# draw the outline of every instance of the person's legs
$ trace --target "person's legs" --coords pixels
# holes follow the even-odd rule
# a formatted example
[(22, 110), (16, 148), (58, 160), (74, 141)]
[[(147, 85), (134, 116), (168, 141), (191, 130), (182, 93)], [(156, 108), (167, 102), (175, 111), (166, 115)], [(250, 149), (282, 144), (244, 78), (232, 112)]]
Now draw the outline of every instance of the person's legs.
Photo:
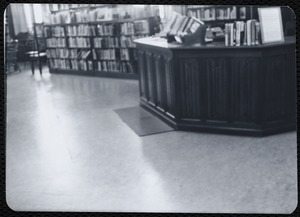
[(33, 75), (34, 73), (34, 59), (32, 58), (30, 58), (31, 65), (32, 73)]

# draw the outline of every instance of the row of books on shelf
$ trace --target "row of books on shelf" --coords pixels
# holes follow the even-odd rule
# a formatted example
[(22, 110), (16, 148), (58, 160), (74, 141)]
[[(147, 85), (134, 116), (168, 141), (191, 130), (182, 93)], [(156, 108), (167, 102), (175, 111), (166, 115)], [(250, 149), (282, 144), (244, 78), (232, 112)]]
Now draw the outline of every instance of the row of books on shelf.
[(243, 21), (237, 21), (233, 23), (229, 23), (225, 24), (225, 30), (224, 28), (225, 36), (225, 46), (237, 46), (246, 45), (248, 46), (261, 44), (261, 34), (260, 23), (256, 20), (252, 19), (245, 22)]
[(75, 25), (69, 25), (65, 27), (59, 26), (45, 26), (44, 33), (45, 37), (51, 37), (74, 36), (112, 36), (117, 34), (120, 35), (124, 35), (145, 34), (149, 34), (150, 30), (148, 21), (144, 20), (139, 21), (130, 22), (110, 24), (94, 25), (85, 24)]
[(109, 21), (119, 19), (123, 19), (134, 18), (134, 17), (129, 15), (128, 13), (123, 16), (119, 16), (121, 15), (115, 12), (117, 11), (113, 11), (113, 8), (109, 7), (102, 7), (91, 9), (87, 8), (83, 8), (80, 10), (75, 11), (73, 10), (66, 11), (66, 10), (51, 14), (47, 17), (46, 18), (46, 22), (50, 24), (66, 24), (75, 23), (88, 22), (105, 21)]
[(47, 49), (46, 52), (47, 58), (72, 58), (71, 52), (72, 53), (74, 53), (75, 50), (76, 53), (76, 58), (77, 56), (77, 49), (72, 49), (74, 50), (68, 49), (63, 49), (57, 48), (55, 49)]
[(117, 37), (96, 37), (93, 39), (94, 43), (94, 47), (97, 48), (114, 48), (119, 47), (119, 38)]
[(150, 33), (150, 29), (149, 22), (145, 20), (142, 20), (138, 21), (121, 23), (109, 24), (105, 24), (91, 25), (91, 35), (94, 36), (106, 36), (121, 35), (125, 35), (144, 34), (148, 34)]
[(114, 30), (114, 26), (113, 24), (107, 25), (103, 24), (103, 25), (98, 24), (100, 25), (92, 25), (91, 28), (91, 32), (92, 36), (112, 36), (117, 32), (115, 31)]
[(129, 62), (111, 61), (97, 61), (95, 66), (97, 71), (111, 72), (115, 72), (128, 73), (133, 74), (134, 72), (134, 70), (132, 64)]
[(77, 26), (66, 26), (66, 32), (67, 36), (88, 36), (92, 35), (90, 33), (90, 27), (89, 25), (81, 24)]
[(120, 33), (123, 33), (127, 35), (131, 35), (135, 34), (135, 27), (133, 22), (130, 22), (126, 23), (122, 23), (120, 26)]
[(78, 53), (77, 58), (80, 59), (84, 59), (82, 60), (88, 59), (89, 55), (90, 57), (91, 51), (92, 50), (80, 50)]
[(187, 35), (195, 33), (200, 26), (205, 24), (203, 22), (193, 17), (187, 17), (175, 12), (173, 12), (170, 17), (167, 21), (165, 26), (163, 30), (163, 33), (175, 36), (180, 36)]
[(106, 35), (114, 35), (115, 32), (113, 31), (114, 29), (112, 24), (110, 25), (96, 25), (98, 26), (93, 25), (91, 26), (87, 24), (81, 24), (79, 25), (72, 25), (64, 27), (62, 26), (45, 26), (44, 29), (44, 33), (45, 37), (54, 37), (75, 36), (96, 36), (101, 35), (99, 36)]
[(128, 61), (136, 59), (135, 54), (133, 50), (125, 49), (93, 49), (92, 51), (94, 60), (121, 60)]
[(67, 43), (66, 38), (47, 38), (46, 41), (46, 45), (48, 48), (55, 47), (53, 48), (58, 47), (66, 47), (67, 45)]
[(82, 10), (78, 11), (62, 11), (57, 13), (51, 14), (45, 17), (45, 23), (48, 24), (65, 24), (83, 22), (89, 22), (89, 18), (88, 10)]
[(49, 7), (51, 11), (56, 11), (69, 9), (76, 8), (88, 7), (90, 5), (88, 4), (49, 4)]
[[(209, 8), (198, 8), (195, 10), (190, 10), (189, 12), (190, 16), (192, 16), (203, 21), (223, 20), (233, 19), (237, 19), (237, 8), (236, 6), (232, 6), (232, 7), (217, 8), (213, 7)], [(240, 17), (240, 19), (245, 19), (242, 17)], [(244, 9), (246, 8), (244, 7), (243, 7)]]
[(78, 51), (78, 49), (73, 49), (61, 48), (57, 48), (55, 49), (48, 49), (46, 50), (46, 54), (48, 58), (63, 58), (80, 59), (87, 59), (91, 52), (90, 50), (83, 49)]
[(51, 37), (65, 37), (65, 32), (64, 27), (58, 26), (53, 27), (45, 26), (44, 29), (44, 35), (46, 38)]
[[(50, 58), (49, 63), (51, 69), (72, 70), (73, 70), (94, 71), (93, 63), (91, 60), (85, 61), (86, 60), (82, 60), (76, 61), (78, 60), (57, 59), (51, 59)], [(130, 62), (112, 61), (97, 61), (95, 64), (95, 69), (96, 71), (109, 72), (116, 72), (120, 73), (135, 74), (134, 69), (131, 63)]]
[(93, 49), (93, 59), (95, 60), (99, 59), (106, 60), (116, 60), (117, 58), (117, 54), (118, 50), (114, 49)]
[(91, 53), (91, 51), (89, 50), (80, 50), (78, 53), (77, 49), (49, 49), (45, 51), (48, 58), (55, 58), (62, 59), (66, 58), (75, 59), (87, 59)]
[(55, 69), (70, 70), (79, 70), (88, 71), (93, 70), (93, 61), (89, 60), (90, 61), (81, 60), (77, 60), (59, 59), (49, 59), (49, 64), (51, 69)]
[(70, 37), (66, 39), (67, 38), (47, 38), (46, 40), (46, 44), (48, 48), (63, 47), (67, 47), (67, 42), (68, 40), (68, 46), (71, 48), (89, 48), (91, 47), (90, 38), (82, 37)]
[(72, 67), (76, 70), (81, 70), (88, 71), (93, 70), (93, 63), (92, 61), (78, 60), (80, 61), (72, 60), (71, 61)]
[(94, 46), (96, 48), (132, 48), (136, 47), (136, 43), (135, 45), (134, 40), (140, 38), (148, 36), (149, 35), (138, 35), (136, 36), (127, 36), (113, 37), (107, 36), (109, 37), (97, 37), (93, 38)]
[(91, 46), (90, 38), (84, 37), (69, 37), (68, 40), (68, 44), (70, 48), (90, 48)]
[[(91, 5), (85, 4), (81, 4), (84, 6), (75, 7), (76, 4), (55, 4), (56, 6), (53, 4), (50, 5), (50, 10), (54, 12), (50, 15), (46, 21), (47, 23), (54, 24), (66, 23), (83, 22), (103, 21), (107, 20), (130, 19), (136, 19), (141, 17), (145, 17), (156, 16), (159, 9), (159, 5), (147, 5), (144, 7), (132, 7), (132, 5), (117, 5), (89, 4)], [(81, 9), (76, 11), (67, 9), (74, 9), (77, 8)], [(55, 8), (51, 8), (52, 6)]]

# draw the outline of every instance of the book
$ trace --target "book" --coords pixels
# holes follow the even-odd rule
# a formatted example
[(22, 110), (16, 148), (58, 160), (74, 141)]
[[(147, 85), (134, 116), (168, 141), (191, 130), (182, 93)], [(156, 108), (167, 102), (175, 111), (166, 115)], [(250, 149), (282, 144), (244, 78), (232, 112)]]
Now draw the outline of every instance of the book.
[(175, 20), (170, 27), (170, 31), (167, 33), (171, 35), (176, 35), (177, 29), (178, 31), (178, 26), (181, 20), (181, 16), (182, 18), (183, 16), (177, 13), (175, 15)]
[(255, 20), (251, 20), (251, 45), (255, 45), (255, 38), (256, 34), (255, 29), (256, 31), (255, 27), (256, 23), (255, 25), (256, 21)]
[(240, 7), (239, 10), (239, 18), (242, 19), (246, 19), (246, 7)]
[(227, 24), (225, 24), (224, 35), (225, 33), (225, 46), (229, 46), (230, 36), (229, 29), (229, 25)]
[(240, 46), (241, 40), (241, 33), (240, 35), (241, 31), (241, 22), (237, 21), (236, 24), (236, 46)]
[(242, 21), (240, 23), (240, 45), (243, 45), (244, 43), (245, 28), (245, 23), (246, 22)]
[(177, 35), (180, 28), (185, 19), (184, 20), (185, 16), (181, 16), (179, 17), (178, 17), (177, 21), (174, 26), (170, 33), (170, 34), (175, 35)]
[(175, 21), (176, 19), (176, 12), (172, 12), (170, 17), (169, 18), (166, 22), (166, 23), (163, 28), (162, 33), (164, 34), (168, 34), (170, 32), (171, 28), (171, 27)]
[(251, 25), (252, 20), (248, 20), (246, 24), (247, 26), (246, 25), (247, 31), (247, 44), (248, 46), (251, 45), (251, 40), (252, 36)]
[(237, 21), (233, 23), (227, 23), (226, 22), (224, 31), (225, 33), (225, 46), (235, 46), (233, 45), (240, 46), (242, 45), (247, 46), (251, 46), (260, 44), (261, 42), (260, 37), (261, 39), (260, 27), (260, 23), (256, 20), (252, 19), (245, 22), (243, 21)]
[(191, 18), (187, 17), (184, 17), (184, 19), (181, 25), (178, 30), (177, 35), (182, 35), (185, 28), (187, 24)]
[(179, 25), (177, 30), (176, 35), (180, 35), (182, 32), (188, 20), (188, 17), (184, 16), (183, 16), (181, 21)]
[(191, 18), (187, 25), (186, 24), (184, 31), (183, 29), (183, 34), (192, 34), (196, 32), (198, 28), (202, 25), (203, 25), (205, 24), (201, 21), (195, 18)]
[(255, 37), (255, 44), (257, 45), (261, 43), (261, 39), (260, 34), (261, 36), (260, 24), (257, 20), (255, 23), (255, 34), (256, 32)]

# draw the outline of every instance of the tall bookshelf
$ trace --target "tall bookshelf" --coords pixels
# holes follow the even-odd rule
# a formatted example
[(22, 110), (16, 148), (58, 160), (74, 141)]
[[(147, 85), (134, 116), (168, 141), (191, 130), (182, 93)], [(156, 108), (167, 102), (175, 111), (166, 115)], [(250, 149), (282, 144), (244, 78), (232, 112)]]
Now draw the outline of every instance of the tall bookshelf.
[[(118, 6), (112, 5), (100, 5), (86, 4), (75, 7), (71, 5), (64, 4), (64, 6), (59, 8), (51, 8), (51, 15), (55, 18), (57, 13), (64, 12), (72, 14), (76, 18), (72, 17), (65, 18), (70, 20), (66, 23), (58, 22), (54, 22), (44, 25), (44, 34), (46, 42), (46, 49), (49, 66), (51, 73), (61, 73), (110, 77), (129, 78), (138, 78), (137, 67), (137, 61), (134, 40), (142, 37), (146, 37), (154, 34), (155, 20), (155, 16), (137, 17), (130, 16), (126, 14), (122, 17), (111, 14), (107, 15), (112, 19), (104, 20), (96, 20), (83, 17), (86, 15), (90, 17), (94, 9), (101, 8), (115, 8)], [(76, 11), (83, 16), (79, 21), (76, 16)]]

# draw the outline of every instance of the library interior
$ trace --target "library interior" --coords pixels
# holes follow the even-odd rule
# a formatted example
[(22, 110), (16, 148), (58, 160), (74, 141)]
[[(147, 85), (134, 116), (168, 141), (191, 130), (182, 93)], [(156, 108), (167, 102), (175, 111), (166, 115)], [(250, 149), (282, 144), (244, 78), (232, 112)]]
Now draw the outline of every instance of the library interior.
[(59, 4), (36, 4), (14, 3), (7, 6), (4, 13), (4, 72), (6, 92), (6, 139), (5, 152), (6, 168), (5, 172), (6, 202), (9, 208), (15, 211), (112, 212), (190, 213), (274, 213), (287, 214), (295, 211), (298, 201), (297, 186), (296, 75), (296, 44), (295, 15), (292, 9), (286, 6), (228, 5)]

